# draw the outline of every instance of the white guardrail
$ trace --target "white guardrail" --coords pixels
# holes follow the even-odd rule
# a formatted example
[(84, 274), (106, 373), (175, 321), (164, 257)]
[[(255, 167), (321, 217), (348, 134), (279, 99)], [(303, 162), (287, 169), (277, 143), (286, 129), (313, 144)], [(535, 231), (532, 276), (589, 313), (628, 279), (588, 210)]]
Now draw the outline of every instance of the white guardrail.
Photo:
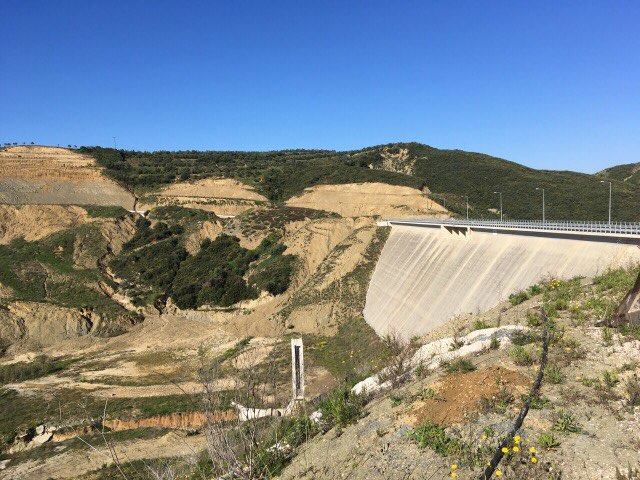
[(418, 224), (449, 226), (525, 230), (570, 232), (595, 233), (622, 235), (640, 235), (640, 223), (636, 222), (611, 222), (563, 221), (510, 220), (507, 221), (493, 220), (421, 219), (389, 219), (385, 221), (391, 224), (407, 224), (420, 225)]

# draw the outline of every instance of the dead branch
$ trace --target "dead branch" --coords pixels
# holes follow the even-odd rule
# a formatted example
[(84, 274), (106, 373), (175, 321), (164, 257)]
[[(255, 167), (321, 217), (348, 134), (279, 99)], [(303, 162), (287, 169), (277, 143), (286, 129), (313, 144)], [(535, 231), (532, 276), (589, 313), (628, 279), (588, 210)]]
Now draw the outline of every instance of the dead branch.
[(529, 394), (526, 398), (518, 416), (509, 432), (498, 446), (489, 464), (479, 478), (479, 480), (489, 480), (493, 474), (504, 455), (502, 448), (507, 447), (522, 425), (528, 413), (533, 398), (538, 396), (542, 382), (547, 362), (548, 353), (548, 349), (550, 341), (549, 320), (542, 310), (540, 311), (545, 327), (543, 334), (542, 352), (539, 370), (537, 376)]
[[(615, 327), (632, 321), (632, 312), (634, 305), (640, 302), (640, 272), (634, 285), (621, 302), (615, 313), (608, 323), (608, 326)], [(640, 313), (635, 313), (639, 320), (640, 318)]]

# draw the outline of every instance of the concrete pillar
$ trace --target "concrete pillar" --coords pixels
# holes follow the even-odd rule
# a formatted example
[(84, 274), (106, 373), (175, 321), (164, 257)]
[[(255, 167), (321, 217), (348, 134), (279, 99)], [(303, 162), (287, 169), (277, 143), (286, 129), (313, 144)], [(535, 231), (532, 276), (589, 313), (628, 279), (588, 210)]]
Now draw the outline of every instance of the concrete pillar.
[(304, 400), (304, 392), (305, 388), (304, 379), (304, 366), (303, 345), (302, 338), (292, 339), (291, 340), (292, 370), (292, 378), (293, 400)]

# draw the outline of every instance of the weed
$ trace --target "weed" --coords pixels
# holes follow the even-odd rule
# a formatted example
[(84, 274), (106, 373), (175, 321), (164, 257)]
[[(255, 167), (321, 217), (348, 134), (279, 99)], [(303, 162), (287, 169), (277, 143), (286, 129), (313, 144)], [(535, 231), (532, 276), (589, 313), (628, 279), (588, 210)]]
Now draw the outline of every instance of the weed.
[(629, 406), (640, 406), (640, 380), (637, 375), (632, 376), (625, 383), (625, 387), (628, 398)]
[(485, 397), (480, 399), (478, 403), (481, 410), (486, 413), (492, 412), (504, 414), (512, 403), (515, 401), (515, 397), (504, 387), (502, 387), (497, 394), (492, 397)]
[(421, 361), (414, 371), (415, 374), (417, 378), (421, 378), (419, 379), (425, 378), (429, 371), (429, 369), (425, 367), (423, 363)]
[(543, 448), (549, 450), (547, 449), (552, 449), (560, 445), (560, 441), (551, 433), (543, 433), (539, 435), (537, 441), (538, 445)]
[(390, 397), (391, 402), (393, 407), (397, 407), (398, 406), (404, 401), (404, 397), (401, 395), (392, 394)]
[(618, 331), (621, 335), (627, 339), (632, 340), (640, 340), (640, 325), (634, 324), (623, 324), (618, 327)]
[(489, 345), (489, 349), (494, 350), (495, 350), (499, 349), (500, 345), (500, 343), (495, 334), (491, 336), (490, 344)]
[(476, 366), (468, 359), (460, 358), (451, 362), (443, 362), (443, 366), (448, 374), (459, 373), (463, 373), (470, 372), (476, 370)]
[(619, 383), (619, 379), (617, 374), (614, 372), (607, 370), (606, 370), (602, 373), (602, 377), (604, 385), (606, 389), (610, 390), (614, 387)]
[(490, 328), (490, 325), (484, 321), (482, 320), (477, 320), (473, 322), (472, 330), (480, 330)]
[(611, 329), (606, 327), (602, 330), (602, 336), (603, 342), (606, 346), (610, 346), (613, 345), (613, 334)]
[(529, 310), (526, 314), (526, 318), (527, 324), (530, 327), (538, 327), (542, 325), (542, 320), (540, 316), (537, 312), (533, 310)]
[(596, 378), (588, 377), (582, 377), (580, 381), (584, 386), (589, 387), (596, 387), (601, 385), (600, 380)]
[(532, 354), (524, 347), (519, 345), (515, 345), (509, 350), (509, 355), (516, 365), (523, 366), (529, 366), (533, 364), (534, 360)]
[(529, 299), (529, 297), (526, 291), (520, 291), (509, 296), (509, 302), (510, 302), (512, 306), (516, 306), (524, 302)]
[(442, 456), (450, 456), (460, 451), (461, 445), (459, 441), (448, 436), (443, 428), (432, 422), (428, 422), (414, 429), (412, 436), (415, 441), (416, 440), (420, 448), (430, 448), (435, 452)]
[(553, 426), (553, 430), (565, 433), (576, 433), (581, 431), (581, 428), (579, 424), (571, 413), (564, 411), (560, 411), (557, 415)]
[(457, 350), (463, 346), (464, 346), (464, 341), (461, 340), (456, 336), (455, 335), (449, 349), (451, 351), (453, 351)]
[(563, 383), (565, 379), (564, 375), (561, 370), (556, 364), (550, 364), (546, 367), (545, 372), (546, 378), (550, 384), (559, 384)]
[(532, 343), (536, 340), (536, 336), (532, 333), (520, 331), (516, 331), (511, 338), (513, 344), (516, 345), (523, 346)]
[[(540, 410), (546, 407), (550, 402), (549, 398), (539, 395), (535, 395), (531, 397), (530, 404), (530, 408), (536, 410)], [(530, 397), (527, 395), (523, 395), (522, 400), (524, 401)]]

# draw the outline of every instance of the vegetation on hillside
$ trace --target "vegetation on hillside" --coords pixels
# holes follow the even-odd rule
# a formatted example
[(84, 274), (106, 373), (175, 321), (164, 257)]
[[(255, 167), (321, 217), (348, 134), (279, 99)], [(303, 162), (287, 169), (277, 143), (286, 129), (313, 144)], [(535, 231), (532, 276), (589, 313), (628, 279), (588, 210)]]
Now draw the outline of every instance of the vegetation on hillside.
[(115, 274), (126, 281), (128, 293), (137, 305), (145, 305), (170, 296), (181, 309), (195, 308), (205, 305), (230, 306), (242, 300), (256, 298), (262, 289), (275, 295), (283, 293), (288, 288), (295, 265), (295, 256), (283, 254), (285, 248), (274, 235), (267, 236), (258, 247), (252, 250), (242, 247), (236, 237), (221, 234), (212, 241), (208, 239), (204, 240), (199, 251), (190, 257), (184, 247), (184, 230), (179, 224), (169, 225), (161, 221), (153, 225), (146, 219), (141, 219), (137, 222), (138, 232), (123, 248), (122, 253), (112, 260), (111, 266)]
[[(500, 198), (493, 192), (503, 192), (503, 211), (507, 218), (530, 219), (541, 218), (543, 196), (538, 188), (544, 188), (546, 195), (546, 213), (548, 219), (580, 219), (607, 220), (608, 189), (600, 183), (601, 176), (565, 171), (537, 170), (484, 154), (454, 150), (442, 150), (416, 143), (377, 146), (355, 151), (340, 152), (321, 150), (292, 150), (269, 152), (214, 152), (210, 151), (142, 152), (107, 149), (99, 147), (84, 147), (80, 150), (94, 156), (110, 176), (134, 190), (144, 191), (174, 182), (214, 176), (234, 178), (250, 185), (273, 201), (283, 201), (313, 185), (361, 182), (380, 182), (417, 188), (428, 187), (437, 199), (458, 215), (466, 215), (466, 196), (470, 201), (472, 217), (496, 218)], [(640, 212), (637, 207), (640, 197), (638, 182), (624, 180), (618, 170), (625, 170), (629, 165), (607, 170), (613, 181), (613, 219), (618, 220), (640, 220)], [(404, 161), (411, 175), (384, 170), (383, 155), (397, 153), (406, 148), (408, 154)]]
[(632, 184), (636, 186), (640, 186), (640, 162), (636, 163), (624, 164), (608, 168), (598, 173), (598, 175), (604, 178)]
[(81, 308), (89, 307), (104, 315), (111, 316), (127, 314), (125, 310), (102, 292), (97, 286), (98, 281), (106, 281), (97, 268), (88, 268), (77, 265), (74, 260), (74, 254), (76, 243), (81, 242), (88, 254), (98, 259), (106, 249), (106, 241), (93, 225), (84, 225), (53, 234), (38, 241), (29, 242), (20, 238), (13, 240), (9, 245), (0, 245), (0, 283), (10, 288), (12, 293), (5, 301), (18, 300), (41, 302), (50, 302), (64, 307)]

